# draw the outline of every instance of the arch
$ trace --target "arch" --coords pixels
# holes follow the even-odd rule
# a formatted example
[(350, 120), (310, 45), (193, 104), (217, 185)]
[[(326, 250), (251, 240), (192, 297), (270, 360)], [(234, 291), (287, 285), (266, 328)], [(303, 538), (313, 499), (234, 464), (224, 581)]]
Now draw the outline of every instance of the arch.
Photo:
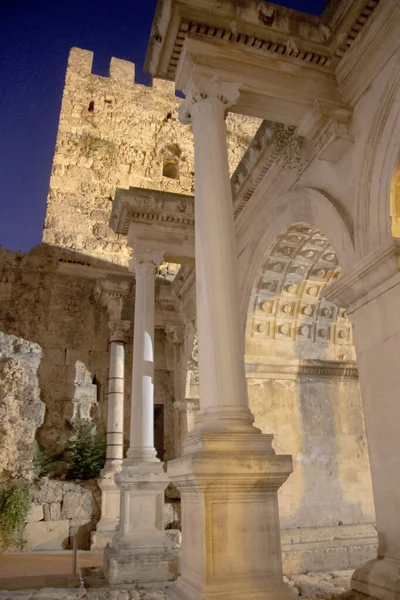
[(373, 120), (373, 126), (370, 133), (362, 161), (362, 169), (355, 206), (355, 243), (358, 257), (362, 258), (393, 237), (392, 230), (391, 216), (400, 216), (400, 206), (394, 204), (392, 195), (394, 174), (399, 163), (400, 147), (400, 72), (398, 68), (400, 50), (394, 63), (394, 70), (389, 73), (389, 82), (384, 90), (377, 114)]
[[(340, 267), (347, 271), (356, 262), (351, 228), (335, 202), (320, 190), (305, 188), (267, 200), (258, 218), (255, 238), (247, 249), (247, 278), (243, 301), (246, 308), (246, 325), (245, 354), (248, 388), (249, 407), (255, 417), (255, 424), (263, 432), (273, 434), (277, 454), (291, 454), (293, 458), (293, 473), (280, 491), (279, 510), (284, 556), (296, 560), (296, 570), (314, 569), (315, 560), (322, 561), (319, 543), (324, 535), (342, 537), (340, 549), (332, 542), (332, 559), (340, 563), (348, 548), (355, 546), (354, 525), (368, 539), (373, 530), (374, 510), (367, 451), (351, 324), (345, 310), (322, 298), (323, 289), (340, 274)], [(361, 557), (351, 556), (355, 566), (364, 559), (364, 552), (374, 557), (375, 547), (369, 542), (363, 545)], [(364, 491), (361, 502), (355, 499), (360, 484)], [(308, 536), (306, 546), (301, 545), (306, 531)]]
[(277, 237), (284, 231), (296, 223), (305, 223), (323, 232), (331, 243), (338, 257), (339, 263), (343, 272), (348, 271), (356, 261), (351, 226), (334, 201), (323, 191), (312, 188), (301, 188), (282, 195), (272, 208), (267, 202), (262, 213), (258, 215), (257, 222), (258, 228), (247, 254), (247, 263), (241, 286), (241, 312), (244, 323), (246, 322), (248, 308), (251, 304), (251, 299), (255, 281), (267, 254), (271, 249)]

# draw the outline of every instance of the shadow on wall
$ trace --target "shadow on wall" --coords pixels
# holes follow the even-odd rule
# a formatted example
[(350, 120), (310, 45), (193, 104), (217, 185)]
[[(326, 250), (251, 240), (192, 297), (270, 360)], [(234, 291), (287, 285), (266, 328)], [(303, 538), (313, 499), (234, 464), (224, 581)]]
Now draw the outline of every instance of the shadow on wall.
[[(74, 405), (80, 402), (87, 403), (84, 399), (96, 379), (99, 391), (99, 409), (93, 417), (97, 420), (103, 416), (100, 412), (104, 407), (108, 370), (108, 330), (106, 313), (94, 301), (92, 295), (97, 275), (95, 270), (111, 268), (109, 263), (86, 256), (77, 252), (61, 250), (56, 247), (40, 245), (24, 255), (0, 249), (0, 330), (7, 334), (12, 334), (39, 345), (43, 354), (37, 373), (41, 399), (46, 406), (45, 420), (37, 434), (37, 439), (46, 451), (55, 452), (59, 448), (58, 442), (69, 436), (67, 424), (74, 412)], [(126, 269), (112, 265), (113, 270), (119, 269), (125, 273)], [(94, 391), (88, 393), (94, 399)]]

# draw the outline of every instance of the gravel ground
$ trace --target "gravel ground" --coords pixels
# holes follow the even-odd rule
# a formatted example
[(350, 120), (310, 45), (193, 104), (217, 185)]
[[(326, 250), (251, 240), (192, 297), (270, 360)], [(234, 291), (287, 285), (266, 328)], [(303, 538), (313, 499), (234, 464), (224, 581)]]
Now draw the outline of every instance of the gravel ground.
[[(120, 589), (103, 588), (99, 589), (88, 589), (85, 595), (80, 596), (77, 589), (67, 589), (47, 588), (39, 590), (28, 590), (12, 591), (0, 590), (0, 600), (76, 600), (80, 598), (87, 600), (165, 600), (168, 585), (153, 585), (138, 588)], [(305, 600), (309, 599), (318, 600), (365, 600), (365, 596), (350, 591), (350, 582), (352, 571), (337, 571), (329, 573), (313, 573), (285, 576), (284, 581), (292, 591), (294, 598), (299, 597)]]

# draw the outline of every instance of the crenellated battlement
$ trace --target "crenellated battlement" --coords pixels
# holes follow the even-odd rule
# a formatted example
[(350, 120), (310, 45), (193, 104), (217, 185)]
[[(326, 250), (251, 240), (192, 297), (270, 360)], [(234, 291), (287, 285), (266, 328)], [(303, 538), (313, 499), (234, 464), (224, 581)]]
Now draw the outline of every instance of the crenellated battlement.
[[(174, 82), (154, 79), (151, 86), (135, 83), (135, 63), (113, 57), (109, 64), (109, 75), (104, 77), (93, 73), (93, 51), (72, 47), (69, 57), (49, 193), (43, 241), (48, 244), (64, 247), (118, 264), (128, 265), (129, 252), (124, 238), (114, 232), (109, 226), (112, 201), (117, 189), (134, 187), (188, 195), (193, 194), (194, 176), (194, 149), (191, 129), (180, 125), (176, 110), (180, 102), (175, 93)], [(258, 128), (258, 121), (231, 114), (227, 118), (229, 141), (229, 160), (232, 170), (236, 167), (248, 143)]]
[[(92, 71), (93, 65), (93, 60), (94, 52), (87, 50), (74, 47), (70, 51), (67, 70), (67, 77), (72, 74), (86, 77), (94, 75)], [(133, 84), (138, 85), (135, 81), (135, 63), (122, 59), (111, 57), (109, 69), (109, 79), (125, 84)], [(150, 87), (153, 87), (175, 95), (175, 87), (174, 82), (167, 81), (160, 79), (153, 79), (152, 83)]]

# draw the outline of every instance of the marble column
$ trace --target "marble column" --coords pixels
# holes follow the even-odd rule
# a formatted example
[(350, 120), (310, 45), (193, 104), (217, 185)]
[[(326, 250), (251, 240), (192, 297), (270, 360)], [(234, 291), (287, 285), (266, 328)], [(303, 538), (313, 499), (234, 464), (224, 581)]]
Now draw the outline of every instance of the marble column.
[(130, 446), (120, 472), (114, 478), (120, 490), (120, 525), (111, 547), (105, 549), (104, 569), (107, 580), (112, 584), (167, 580), (175, 577), (177, 568), (176, 532), (164, 532), (163, 525), (164, 491), (169, 481), (162, 464), (156, 456), (154, 445), (154, 324), (155, 302), (155, 275), (157, 266), (163, 262), (162, 254), (134, 252), (130, 265), (136, 276), (132, 385), (131, 404)]
[(378, 556), (355, 571), (352, 580), (352, 588), (358, 592), (384, 600), (400, 600), (400, 437), (399, 433), (400, 413), (399, 391), (400, 384), (400, 241), (394, 239), (367, 256), (327, 288), (324, 295), (329, 300), (346, 308), (353, 325), (368, 447), (369, 453), (378, 538)]
[(180, 118), (183, 123), (192, 122), (195, 148), (195, 227), (197, 324), (199, 356), (200, 408), (193, 431), (184, 445), (183, 457), (168, 464), (168, 473), (182, 494), (182, 543), (181, 576), (167, 593), (170, 600), (244, 600), (289, 599), (292, 595), (283, 583), (282, 572), (277, 491), (292, 470), (291, 456), (275, 456), (272, 446), (272, 435), (262, 435), (253, 425), (254, 418), (248, 407), (244, 357), (244, 342), (238, 303), (236, 248), (227, 150), (225, 120), (226, 111), (239, 97), (238, 85), (199, 78), (189, 82), (185, 91), (186, 100), (180, 110)]
[(96, 286), (95, 296), (100, 303), (107, 308), (109, 319), (110, 338), (109, 349), (110, 354), (107, 405), (107, 420), (106, 437), (107, 441), (106, 462), (97, 481), (101, 491), (101, 517), (92, 536), (91, 550), (98, 550), (103, 548), (111, 542), (119, 523), (120, 501), (120, 493), (113, 476), (121, 469), (123, 460), (123, 433), (124, 411), (124, 371), (126, 334), (131, 325), (131, 321), (123, 321), (121, 317), (124, 298), (128, 295), (129, 287), (129, 282), (118, 283), (100, 280)]

